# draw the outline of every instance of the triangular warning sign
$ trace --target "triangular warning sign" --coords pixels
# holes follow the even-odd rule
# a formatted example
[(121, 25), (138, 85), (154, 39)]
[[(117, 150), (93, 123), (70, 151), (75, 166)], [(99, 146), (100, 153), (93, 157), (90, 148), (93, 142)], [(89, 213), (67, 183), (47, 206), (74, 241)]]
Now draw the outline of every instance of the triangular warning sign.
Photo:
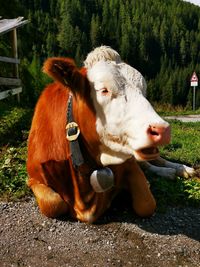
[(195, 72), (194, 71), (190, 81), (193, 82), (198, 82), (198, 78)]

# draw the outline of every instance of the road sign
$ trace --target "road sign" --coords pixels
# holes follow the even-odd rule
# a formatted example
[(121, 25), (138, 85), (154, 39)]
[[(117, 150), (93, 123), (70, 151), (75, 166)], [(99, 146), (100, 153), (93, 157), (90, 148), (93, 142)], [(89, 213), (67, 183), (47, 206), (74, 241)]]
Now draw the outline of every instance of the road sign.
[(195, 87), (198, 86), (198, 78), (195, 72), (194, 71), (190, 80), (191, 84), (191, 86)]
[(193, 88), (193, 110), (195, 110), (196, 98), (195, 94), (196, 94), (195, 90), (198, 85), (198, 78), (195, 72), (194, 71), (190, 80), (191, 84), (191, 85)]

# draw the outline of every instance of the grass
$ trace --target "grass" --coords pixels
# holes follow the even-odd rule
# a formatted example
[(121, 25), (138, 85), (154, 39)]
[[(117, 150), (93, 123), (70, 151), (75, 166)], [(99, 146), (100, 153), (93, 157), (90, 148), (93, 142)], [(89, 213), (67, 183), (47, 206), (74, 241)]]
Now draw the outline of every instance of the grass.
[(173, 159), (180, 162), (192, 165), (196, 165), (200, 164), (200, 122), (190, 123), (185, 123), (178, 121), (170, 121), (172, 134), (172, 140), (170, 144), (162, 148), (161, 147), (161, 152), (165, 158), (172, 159)]
[(180, 115), (187, 115), (196, 114), (200, 114), (200, 107), (197, 107), (195, 111), (192, 110), (187, 108), (188, 107), (184, 108), (181, 106), (174, 106), (176, 107), (169, 105), (171, 104), (162, 104), (162, 105), (158, 103), (153, 103), (153, 106), (156, 111), (162, 116)]
[[(28, 131), (30, 127), (33, 110), (14, 105), (9, 106), (9, 105), (0, 102), (0, 199), (9, 200), (17, 200), (30, 194), (30, 192), (26, 185), (26, 181), (27, 177), (26, 168), (27, 143)], [(200, 123), (184, 123), (176, 121), (171, 122), (172, 130), (172, 143), (162, 148), (161, 149), (161, 155), (170, 160), (187, 164), (193, 166), (200, 167)], [(176, 181), (171, 181), (164, 179), (161, 177), (149, 177), (152, 191), (158, 203), (158, 210), (163, 211), (169, 205), (191, 205), (200, 206), (200, 182), (198, 178), (190, 179), (184, 179), (177, 177)]]
[(0, 158), (0, 191), (1, 199), (8, 200), (17, 200), (28, 195), (30, 192), (26, 185), (27, 174), (26, 169), (26, 153), (27, 155), (26, 146), (26, 142), (21, 142), (23, 143), (19, 146), (10, 146), (8, 145), (2, 148)]
[(25, 108), (15, 105), (9, 105), (8, 102), (0, 102), (0, 199), (13, 200), (21, 198), (29, 194), (29, 190), (27, 187), (25, 182), (27, 178), (26, 166), (27, 144), (28, 130), (30, 127), (32, 114), (33, 112), (31, 109)]
[[(181, 163), (200, 169), (200, 122), (192, 123), (184, 123), (177, 121), (170, 121), (172, 129), (172, 140), (170, 144), (165, 146), (160, 149), (161, 156), (168, 160), (177, 162)], [(176, 205), (187, 205), (200, 206), (200, 179), (196, 177), (192, 179), (184, 179), (179, 177), (174, 181), (165, 180), (161, 177), (157, 178), (153, 177), (150, 177), (150, 181), (152, 190), (157, 200), (159, 210), (164, 210), (167, 204)]]

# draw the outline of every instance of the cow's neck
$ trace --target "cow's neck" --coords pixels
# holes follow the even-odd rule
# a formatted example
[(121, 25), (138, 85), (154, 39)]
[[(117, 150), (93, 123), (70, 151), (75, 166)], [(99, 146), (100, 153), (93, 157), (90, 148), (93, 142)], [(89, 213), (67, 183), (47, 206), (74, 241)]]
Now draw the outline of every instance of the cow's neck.
[(84, 139), (78, 124), (75, 122), (73, 114), (73, 99), (72, 95), (69, 95), (67, 111), (67, 117), (66, 136), (69, 142), (69, 146), (71, 155), (71, 159), (72, 163), (74, 169), (80, 173), (76, 176), (81, 182), (85, 182), (81, 179), (84, 178), (87, 184), (90, 179), (90, 183), (96, 192), (103, 192), (111, 188), (114, 184), (114, 177), (111, 170), (108, 168), (102, 168), (102, 165), (97, 163), (88, 151), (87, 146), (84, 142)]
[(79, 125), (74, 118), (73, 111), (73, 96), (69, 95), (68, 103), (67, 108), (67, 121), (66, 132), (66, 136), (69, 142), (71, 155), (73, 166), (77, 169), (84, 164), (90, 165), (91, 167), (95, 168), (99, 165), (94, 159), (89, 152), (87, 148), (87, 144), (84, 143), (83, 136)]

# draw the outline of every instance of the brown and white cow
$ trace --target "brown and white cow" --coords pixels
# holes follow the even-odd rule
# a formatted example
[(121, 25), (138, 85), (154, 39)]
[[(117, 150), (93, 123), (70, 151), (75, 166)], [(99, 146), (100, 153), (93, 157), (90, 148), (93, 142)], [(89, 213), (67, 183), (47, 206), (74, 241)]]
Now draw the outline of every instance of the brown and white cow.
[(137, 158), (145, 160), (152, 160), (158, 158), (158, 151), (157, 146), (167, 144), (170, 140), (170, 129), (168, 123), (159, 117), (145, 97), (146, 84), (144, 78), (137, 70), (122, 62), (117, 52), (108, 47), (99, 47), (89, 54), (85, 62), (85, 68), (78, 69), (72, 60), (65, 58), (49, 58), (44, 65), (44, 71), (56, 81), (52, 84), (48, 85), (41, 95), (36, 107), (29, 136), (27, 168), (29, 177), (28, 184), (35, 196), (41, 212), (49, 217), (56, 217), (68, 212), (73, 218), (87, 222), (94, 222), (109, 206), (113, 198), (121, 188), (126, 188), (131, 193), (133, 209), (140, 216), (149, 216), (153, 214), (156, 206), (155, 200), (149, 188), (148, 183), (136, 160)]

